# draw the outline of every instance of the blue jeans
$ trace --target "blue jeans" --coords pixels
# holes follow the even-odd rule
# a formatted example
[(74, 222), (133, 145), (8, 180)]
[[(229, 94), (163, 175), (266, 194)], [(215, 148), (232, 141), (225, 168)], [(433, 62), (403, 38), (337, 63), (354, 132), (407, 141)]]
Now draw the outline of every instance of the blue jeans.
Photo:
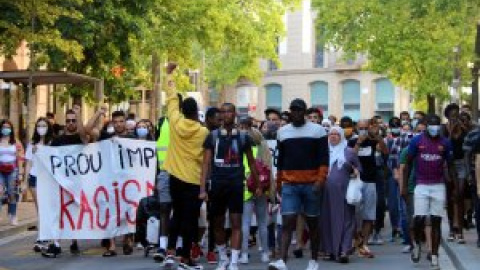
[(308, 217), (316, 217), (320, 215), (321, 205), (321, 191), (314, 191), (314, 184), (312, 183), (310, 184), (283, 184), (282, 189), (282, 194), (281, 211), (282, 215), (295, 215), (303, 213)]
[(388, 178), (387, 182), (388, 188), (388, 208), (389, 214), (392, 230), (394, 230), (398, 228), (400, 228), (400, 202), (399, 187), (397, 182), (393, 177), (391, 174)]
[(267, 218), (268, 214), (267, 210), (267, 198), (264, 194), (260, 197), (253, 197), (247, 201), (244, 202), (244, 205), (242, 221), (242, 251), (247, 253), (249, 248), (248, 243), (248, 239), (249, 239), (252, 216), (255, 212), (257, 222), (261, 245), (263, 250), (263, 252), (267, 252), (269, 247), (268, 242)]
[(18, 169), (17, 169), (10, 173), (0, 173), (0, 208), (1, 210), (3, 200), (8, 199), (8, 214), (15, 216), (17, 211), (17, 203), (18, 189), (17, 185), (18, 175)]

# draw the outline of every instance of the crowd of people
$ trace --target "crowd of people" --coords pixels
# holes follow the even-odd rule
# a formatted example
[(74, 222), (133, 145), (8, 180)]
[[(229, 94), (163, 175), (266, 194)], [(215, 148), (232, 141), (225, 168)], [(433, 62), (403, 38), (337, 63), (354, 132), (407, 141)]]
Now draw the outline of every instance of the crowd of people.
[[(412, 118), (406, 111), (384, 123), (380, 116), (355, 122), (347, 115), (338, 120), (333, 114), (325, 118), (320, 109), (309, 108), (302, 98), (291, 101), (288, 113), (269, 108), (265, 113), (266, 121), (258, 121), (250, 117), (238, 117), (234, 103), (225, 103), (219, 108), (209, 108), (202, 123), (199, 119), (199, 109), (193, 97), (184, 99), (176, 91), (173, 83), (169, 82), (167, 88), (166, 115), (155, 124), (148, 120), (138, 120), (122, 111), (113, 112), (108, 120), (106, 107), (101, 107), (87, 123), (80, 121), (81, 108), (77, 106), (65, 113), (65, 126), (58, 125), (51, 114), (36, 121), (32, 139), (26, 148), (17, 140), (12, 123), (7, 120), (0, 121), (0, 196), (3, 204), (7, 204), (11, 224), (17, 225), (16, 208), (20, 187), (25, 180), (36, 202), (37, 168), (33, 160), (36, 150), (44, 145), (59, 146), (91, 143), (116, 137), (156, 141), (158, 163), (155, 194), (160, 214), (159, 245), (152, 258), (169, 269), (178, 264), (179, 269), (203, 269), (198, 260), (205, 250), (207, 264), (217, 264), (217, 270), (237, 270), (254, 258), (250, 253), (259, 238), (260, 259), (271, 270), (286, 270), (288, 257), (302, 258), (308, 244), (312, 253), (307, 270), (317, 270), (319, 259), (349, 264), (349, 257), (355, 254), (364, 258), (375, 258), (370, 246), (383, 244), (382, 232), (388, 212), (391, 241), (401, 240), (405, 247), (402, 252), (409, 253), (413, 263), (420, 262), (422, 247), (427, 250), (432, 269), (439, 269), (438, 251), (440, 242), (442, 217), (446, 209), (450, 231), (448, 240), (465, 245), (464, 230), (476, 226), (480, 236), (480, 202), (477, 188), (480, 148), (480, 128), (473, 125), (468, 106), (448, 105), (444, 111), (445, 124), (439, 115), (427, 115), (421, 111), (415, 112)], [(35, 244), (35, 250), (50, 258), (62, 253), (59, 240), (39, 239)], [(350, 183), (357, 178), (362, 180), (360, 203), (349, 204), (346, 198)], [(148, 242), (128, 233), (123, 239), (123, 255), (133, 254), (135, 244), (147, 246)], [(114, 239), (103, 239), (100, 244), (105, 248), (104, 257), (117, 256)], [(75, 254), (80, 252), (78, 241), (73, 240), (69, 250)], [(176, 67), (169, 66), (168, 74)], [(293, 253), (288, 252), (294, 242)]]

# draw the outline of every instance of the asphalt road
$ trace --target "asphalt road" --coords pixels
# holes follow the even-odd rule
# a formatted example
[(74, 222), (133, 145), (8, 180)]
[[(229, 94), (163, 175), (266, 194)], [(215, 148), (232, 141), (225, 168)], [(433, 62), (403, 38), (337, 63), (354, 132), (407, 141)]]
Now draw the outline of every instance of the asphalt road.
[[(42, 270), (46, 269), (53, 270), (126, 270), (161, 269), (161, 267), (150, 258), (145, 258), (142, 251), (136, 250), (133, 255), (127, 256), (122, 255), (112, 258), (104, 258), (100, 255), (104, 252), (99, 246), (99, 241), (80, 241), (81, 255), (74, 256), (69, 254), (68, 248), (69, 244), (68, 241), (63, 241), (62, 245), (64, 252), (59, 258), (53, 259), (47, 259), (40, 256), (32, 250), (35, 234), (34, 232), (28, 232), (23, 234), (0, 240), (0, 270), (37, 270)], [(372, 251), (376, 254), (376, 258), (372, 259), (359, 258), (352, 255), (350, 264), (346, 265), (342, 265), (334, 262), (320, 262), (320, 269), (337, 270), (347, 270), (351, 269), (360, 270), (397, 270), (414, 269), (418, 270), (429, 269), (429, 264), (424, 258), (419, 265), (414, 265), (410, 262), (408, 254), (402, 254), (401, 250), (403, 246), (399, 243), (387, 243), (381, 246), (375, 246), (371, 247)], [(240, 270), (267, 270), (267, 265), (261, 263), (256, 248), (252, 248), (250, 252), (252, 256), (250, 264), (240, 266)], [(291, 258), (287, 264), (290, 270), (301, 270), (306, 269), (308, 262), (308, 258), (300, 259)], [(440, 259), (440, 265), (442, 270), (448, 270), (455, 269), (443, 250), (441, 250)], [(215, 266), (205, 264), (205, 269), (210, 270), (215, 269)], [(121, 254), (120, 247), (118, 249), (119, 254)], [(204, 258), (200, 262), (205, 262)]]

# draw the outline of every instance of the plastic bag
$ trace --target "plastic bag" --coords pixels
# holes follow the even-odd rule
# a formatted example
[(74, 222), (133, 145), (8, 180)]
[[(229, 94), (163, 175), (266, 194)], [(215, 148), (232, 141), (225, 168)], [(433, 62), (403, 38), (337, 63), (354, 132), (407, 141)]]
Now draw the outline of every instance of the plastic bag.
[(351, 205), (358, 205), (361, 203), (362, 199), (362, 193), (363, 181), (357, 175), (357, 177), (350, 180), (348, 186), (346, 196), (347, 203)]
[(160, 224), (159, 220), (155, 217), (153, 217), (153, 216), (149, 218), (147, 222), (147, 228), (146, 239), (149, 244), (158, 244), (159, 238), (159, 228)]

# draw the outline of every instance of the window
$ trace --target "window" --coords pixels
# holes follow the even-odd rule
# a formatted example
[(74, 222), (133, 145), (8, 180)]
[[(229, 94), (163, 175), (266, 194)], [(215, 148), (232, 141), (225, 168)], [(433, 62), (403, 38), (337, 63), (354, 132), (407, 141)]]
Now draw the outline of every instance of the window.
[(282, 110), (282, 86), (278, 84), (270, 84), (265, 86), (266, 92), (266, 108), (274, 108), (280, 111)]
[(329, 102), (328, 93), (328, 84), (325, 82), (318, 81), (316, 82), (311, 83), (311, 101), (312, 107), (322, 108), (323, 113), (325, 119), (328, 115), (328, 106)]
[(325, 57), (325, 46), (324, 35), (323, 30), (324, 32), (324, 27), (317, 27), (315, 30), (315, 50), (314, 67), (317, 68), (323, 68), (325, 67), (324, 63)]
[(394, 91), (394, 86), (389, 79), (383, 78), (375, 81), (376, 99), (376, 113), (383, 117), (384, 121), (388, 121), (394, 114), (394, 100), (395, 96)]
[(343, 116), (348, 116), (352, 118), (352, 120), (357, 121), (360, 119), (360, 82), (356, 80), (347, 80), (342, 83), (343, 108)]

